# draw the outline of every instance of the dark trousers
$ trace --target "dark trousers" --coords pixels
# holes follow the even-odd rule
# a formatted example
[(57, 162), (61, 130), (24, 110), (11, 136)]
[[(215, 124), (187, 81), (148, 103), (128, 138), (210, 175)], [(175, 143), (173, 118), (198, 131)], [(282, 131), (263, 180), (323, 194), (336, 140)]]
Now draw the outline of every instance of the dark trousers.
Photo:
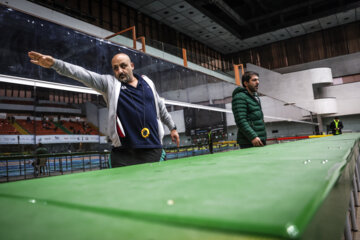
[[(242, 149), (254, 147), (253, 144), (239, 144), (241, 150)], [(265, 147), (266, 143), (266, 142), (262, 141), (262, 142)]]
[(127, 166), (138, 164), (154, 162), (159, 162), (162, 155), (162, 150), (161, 148), (155, 149), (149, 148), (151, 149), (129, 149), (113, 148), (111, 154), (111, 162), (112, 168)]

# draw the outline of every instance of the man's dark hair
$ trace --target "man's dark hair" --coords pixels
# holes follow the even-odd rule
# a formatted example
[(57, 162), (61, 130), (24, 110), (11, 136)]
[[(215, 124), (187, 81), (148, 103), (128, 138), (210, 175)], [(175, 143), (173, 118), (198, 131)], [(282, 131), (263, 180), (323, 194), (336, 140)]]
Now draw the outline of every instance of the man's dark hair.
[(245, 81), (248, 82), (249, 82), (249, 81), (253, 75), (255, 75), (259, 77), (259, 74), (255, 72), (251, 71), (246, 71), (242, 77), (242, 86), (245, 87), (244, 83)]
[(339, 119), (339, 117), (337, 116), (334, 117), (335, 119)]

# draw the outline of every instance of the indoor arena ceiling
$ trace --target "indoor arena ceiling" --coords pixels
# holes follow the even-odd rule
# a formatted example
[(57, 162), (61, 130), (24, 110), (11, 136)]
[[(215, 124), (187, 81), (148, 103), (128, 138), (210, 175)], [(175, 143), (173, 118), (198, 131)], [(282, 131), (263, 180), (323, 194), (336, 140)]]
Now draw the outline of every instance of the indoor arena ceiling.
[(246, 0), (156, 0), (117, 0), (191, 37), (224, 54), (235, 52), (302, 35), (309, 33), (360, 20), (360, 1), (347, 0)]

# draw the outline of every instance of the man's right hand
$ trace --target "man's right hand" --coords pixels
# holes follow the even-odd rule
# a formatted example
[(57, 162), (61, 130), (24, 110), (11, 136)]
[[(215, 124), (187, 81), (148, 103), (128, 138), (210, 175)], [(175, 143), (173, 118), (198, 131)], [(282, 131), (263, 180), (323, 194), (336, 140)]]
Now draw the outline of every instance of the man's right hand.
[(31, 63), (33, 63), (42, 67), (46, 68), (50, 68), (54, 65), (54, 61), (55, 62), (53, 57), (48, 55), (44, 55), (37, 52), (32, 51), (27, 53), (30, 58)]
[(252, 143), (254, 147), (259, 147), (264, 146), (260, 138), (258, 137), (254, 138), (251, 142)]

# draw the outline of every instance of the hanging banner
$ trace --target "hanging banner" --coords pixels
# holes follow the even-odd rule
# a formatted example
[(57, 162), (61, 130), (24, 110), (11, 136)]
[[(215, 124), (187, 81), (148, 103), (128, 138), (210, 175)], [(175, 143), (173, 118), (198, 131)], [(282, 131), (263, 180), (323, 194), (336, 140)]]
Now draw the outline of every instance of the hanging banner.
[(18, 135), (0, 135), (0, 144), (18, 144), (19, 140), (18, 139)]
[(0, 144), (34, 144), (36, 138), (36, 144), (40, 143), (45, 144), (71, 143), (100, 143), (104, 144), (107, 143), (107, 137), (105, 136), (91, 135), (37, 135), (35, 139), (34, 140), (34, 135), (0, 135)]

